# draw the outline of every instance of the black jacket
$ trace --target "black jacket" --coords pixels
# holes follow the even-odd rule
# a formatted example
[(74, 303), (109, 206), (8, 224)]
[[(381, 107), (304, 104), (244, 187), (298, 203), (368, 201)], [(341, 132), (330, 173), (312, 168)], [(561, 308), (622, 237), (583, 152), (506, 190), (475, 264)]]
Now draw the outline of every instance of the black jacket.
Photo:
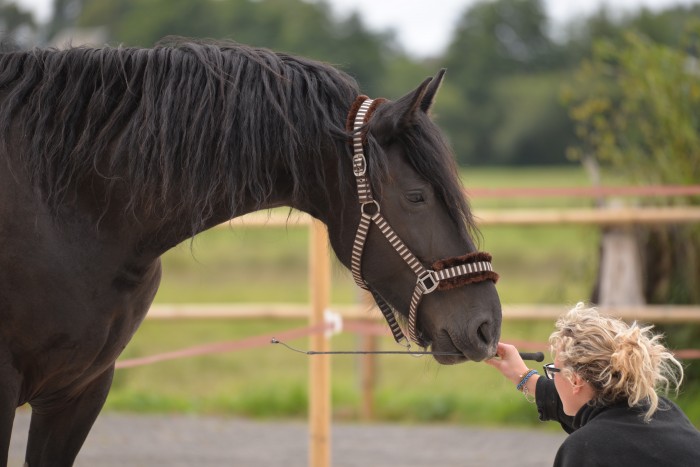
[(643, 419), (646, 406), (629, 407), (626, 402), (608, 406), (584, 405), (574, 417), (565, 415), (553, 381), (539, 377), (536, 388), (536, 403), (541, 420), (556, 420), (570, 434), (558, 450), (554, 463), (555, 467), (631, 466), (638, 467), (685, 467), (700, 466), (700, 432), (692, 424), (680, 408), (668, 399), (660, 398), (659, 407), (648, 424)]

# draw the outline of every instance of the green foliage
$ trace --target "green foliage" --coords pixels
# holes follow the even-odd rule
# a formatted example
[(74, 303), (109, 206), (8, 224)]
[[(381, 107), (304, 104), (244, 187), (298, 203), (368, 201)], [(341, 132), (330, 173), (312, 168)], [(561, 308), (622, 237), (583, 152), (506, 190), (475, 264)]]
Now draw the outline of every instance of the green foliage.
[(681, 50), (654, 43), (635, 33), (627, 33), (623, 47), (609, 40), (596, 43), (593, 58), (582, 65), (573, 83), (565, 88), (564, 99), (571, 107), (571, 114), (577, 125), (577, 133), (584, 143), (585, 147), (573, 147), (570, 152), (571, 156), (579, 159), (590, 153), (617, 170), (623, 171), (628, 178), (637, 183), (660, 184), (664, 183), (691, 184), (700, 179), (700, 115), (700, 68), (698, 58)]
[(209, 409), (216, 412), (222, 409), (226, 413), (233, 413), (257, 418), (284, 417), (290, 417), (303, 418), (308, 412), (308, 392), (305, 384), (298, 382), (293, 384), (287, 384), (282, 392), (277, 386), (267, 386), (263, 388), (245, 389), (239, 394), (227, 396), (220, 396), (214, 400)]
[(144, 413), (183, 413), (196, 412), (190, 399), (186, 397), (177, 397), (164, 395), (160, 393), (152, 391), (141, 391), (121, 390), (117, 389), (112, 391), (110, 395), (109, 402), (106, 407), (111, 410)]
[[(572, 85), (565, 89), (564, 99), (569, 106), (582, 144), (570, 148), (570, 156), (576, 158), (595, 157), (608, 169), (616, 171), (630, 182), (642, 184), (693, 184), (700, 180), (700, 69), (697, 53), (697, 25), (686, 38), (684, 48), (675, 48), (655, 43), (635, 33), (626, 34), (623, 46), (609, 40), (601, 41), (595, 45), (593, 58), (581, 66)], [(700, 295), (696, 285), (700, 279), (700, 231), (697, 227), (652, 228), (641, 238), (647, 247), (649, 269), (645, 293), (649, 301), (660, 303), (700, 303)], [(694, 203), (697, 199), (670, 199), (671, 203)]]
[(36, 28), (36, 24), (31, 13), (30, 13), (20, 6), (11, 1), (5, 0), (0, 0), (0, 42), (7, 40), (15, 42), (23, 38), (17, 36), (25, 29), (32, 31)]
[(453, 137), (452, 141), (459, 161), (464, 164), (565, 164), (564, 151), (573, 134), (567, 117), (557, 98), (557, 84), (562, 77), (559, 47), (547, 36), (548, 20), (540, 0), (499, 0), (494, 2), (481, 1), (465, 12), (457, 27), (455, 35), (445, 56), (446, 65), (456, 79), (460, 93), (459, 104), (447, 109), (444, 127)]
[(369, 93), (375, 94), (380, 90), (387, 63), (385, 56), (389, 53), (390, 35), (369, 32), (355, 14), (342, 21), (333, 20), (326, 2), (314, 3), (300, 0), (203, 0), (195, 2), (184, 0), (85, 0), (77, 24), (83, 27), (106, 26), (109, 32), (110, 41), (130, 46), (152, 46), (167, 36), (181, 36), (201, 38), (231, 39), (241, 43), (304, 55), (333, 63), (352, 74)]
[(679, 5), (657, 12), (653, 12), (644, 8), (632, 14), (627, 14), (621, 18), (611, 12), (607, 6), (603, 5), (598, 11), (591, 16), (580, 20), (578, 25), (571, 28), (567, 52), (571, 64), (575, 66), (583, 59), (592, 56), (595, 42), (604, 40), (623, 45), (627, 32), (634, 31), (655, 43), (677, 48), (682, 44), (684, 32), (690, 22), (695, 21), (700, 15), (700, 5), (683, 6)]
[[(636, 33), (626, 33), (622, 44), (606, 39), (595, 44), (593, 57), (581, 66), (572, 85), (566, 89), (564, 96), (571, 109), (582, 144), (571, 148), (570, 155), (575, 158), (594, 157), (610, 170), (614, 170), (631, 182), (641, 184), (695, 184), (700, 180), (700, 67), (698, 59), (700, 25), (694, 24), (683, 39), (681, 48), (656, 43)], [(639, 230), (638, 237), (645, 251), (644, 292), (649, 303), (700, 303), (700, 229), (696, 226), (659, 226)], [(662, 326), (672, 347), (684, 348), (700, 346), (700, 326)], [(686, 370), (690, 384), (700, 387), (700, 365), (694, 361)], [(690, 197), (686, 199), (672, 199), (655, 202), (697, 204), (699, 199)]]
[(542, 73), (536, 74), (518, 74), (511, 76), (505, 76), (493, 82), (495, 105), (504, 110), (498, 125), (491, 132), (493, 139), (491, 164), (526, 165), (535, 161), (539, 164), (564, 164), (566, 147), (572, 142), (573, 127), (565, 109), (558, 100), (557, 89), (563, 80), (568, 79), (569, 73), (560, 72)]
[[(576, 143), (575, 127), (558, 100), (559, 84), (555, 80), (569, 84), (571, 88), (587, 88), (589, 83), (572, 82), (571, 69), (592, 52), (595, 39), (606, 38), (612, 49), (620, 47), (628, 30), (638, 31), (655, 44), (664, 44), (678, 49), (682, 41), (678, 32), (700, 13), (700, 7), (677, 7), (657, 14), (644, 10), (625, 18), (616, 19), (604, 8), (590, 18), (583, 19), (578, 26), (567, 31), (568, 36), (554, 42), (546, 33), (550, 25), (539, 0), (498, 0), (476, 2), (461, 18), (444, 60), (452, 76), (456, 76), (459, 96), (444, 113), (443, 126), (451, 137), (459, 161), (463, 164), (537, 164), (566, 163), (565, 148)], [(670, 82), (674, 79), (672, 70), (664, 77)]]
[(462, 78), (471, 80), (464, 86), (470, 86), (468, 93), (477, 92), (482, 83), (479, 79), (516, 72), (530, 71), (539, 66), (544, 57), (548, 55), (553, 45), (546, 33), (547, 19), (541, 0), (499, 0), (478, 2), (466, 12), (457, 25), (455, 36), (447, 52), (446, 62)]

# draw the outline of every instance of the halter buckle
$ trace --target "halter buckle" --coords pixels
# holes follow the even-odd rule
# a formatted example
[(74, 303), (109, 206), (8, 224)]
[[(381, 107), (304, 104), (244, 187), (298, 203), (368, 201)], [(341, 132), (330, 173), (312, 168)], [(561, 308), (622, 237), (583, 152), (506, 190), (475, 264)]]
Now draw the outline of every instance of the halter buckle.
[(433, 292), (438, 287), (439, 283), (439, 279), (435, 276), (434, 271), (426, 270), (418, 276), (417, 283), (423, 289), (423, 293), (426, 294)]
[(353, 156), (353, 172), (356, 177), (359, 177), (365, 174), (367, 169), (367, 163), (364, 154), (358, 153)]

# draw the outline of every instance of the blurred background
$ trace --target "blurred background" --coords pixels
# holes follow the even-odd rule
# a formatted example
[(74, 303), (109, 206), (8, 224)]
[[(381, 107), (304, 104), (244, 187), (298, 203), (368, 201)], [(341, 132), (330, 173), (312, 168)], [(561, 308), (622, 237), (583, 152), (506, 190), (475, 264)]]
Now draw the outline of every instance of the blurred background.
[[(667, 209), (699, 206), (698, 193), (577, 196), (565, 190), (580, 187), (660, 186), (692, 187), (700, 183), (700, 2), (513, 0), (390, 1), (308, 0), (0, 0), (0, 33), (23, 48), (88, 44), (151, 47), (167, 35), (228, 39), (328, 61), (355, 77), (366, 95), (396, 99), (444, 66), (448, 72), (434, 108), (435, 118), (452, 145), (476, 215), (517, 209), (534, 217), (544, 209), (653, 207)], [(557, 306), (562, 312), (579, 301), (611, 305), (700, 305), (700, 225), (696, 222), (656, 222), (616, 228), (593, 223), (482, 224), (481, 248), (494, 254), (494, 265), (502, 278), (497, 286), (504, 305)], [(222, 355), (204, 356), (119, 371), (106, 407), (112, 410), (304, 418), (307, 410), (307, 367), (304, 357), (276, 348), (262, 348)], [(375, 362), (371, 414), (362, 409), (362, 360), (346, 357), (333, 359), (332, 395), (334, 418), (500, 425), (537, 425), (536, 411), (493, 370), (479, 363), (443, 368), (431, 361), (388, 356)], [(308, 230), (291, 222), (281, 228), (251, 226), (212, 230), (164, 255), (164, 281), (155, 304), (271, 303), (308, 304)], [(147, 320), (123, 355), (124, 359), (200, 344), (242, 338), (302, 326), (304, 319)], [(553, 325), (553, 318), (534, 314), (525, 320), (504, 322), (503, 339), (545, 344)], [(678, 400), (695, 424), (700, 425), (700, 364), (687, 359), (687, 378)], [(658, 323), (674, 349), (700, 349), (700, 327), (696, 319), (678, 324)], [(362, 301), (347, 271), (334, 266), (332, 302), (341, 305)], [(358, 348), (362, 337), (345, 333), (333, 337), (333, 348)], [(626, 268), (628, 279), (606, 272), (606, 267)], [(479, 189), (505, 189), (502, 196), (486, 195)], [(550, 197), (531, 194), (541, 188), (552, 189)], [(393, 349), (390, 337), (378, 344)], [(618, 266), (604, 266), (611, 257)]]

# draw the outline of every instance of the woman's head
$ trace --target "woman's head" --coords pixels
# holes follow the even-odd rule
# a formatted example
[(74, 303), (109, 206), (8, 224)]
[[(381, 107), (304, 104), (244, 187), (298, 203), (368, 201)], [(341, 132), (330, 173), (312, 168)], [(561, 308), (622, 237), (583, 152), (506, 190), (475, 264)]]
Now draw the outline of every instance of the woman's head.
[(595, 393), (594, 401), (605, 405), (625, 400), (631, 407), (643, 402), (650, 404), (644, 419), (649, 420), (658, 407), (657, 388), (666, 392), (671, 389), (677, 390), (682, 380), (683, 370), (681, 365), (661, 342), (661, 336), (651, 333), (652, 326), (641, 327), (636, 323), (629, 325), (620, 320), (602, 315), (594, 308), (587, 308), (580, 303), (556, 322), (556, 329), (550, 337), (551, 350), (561, 368), (561, 376), (571, 379), (575, 373), (590, 385)]

